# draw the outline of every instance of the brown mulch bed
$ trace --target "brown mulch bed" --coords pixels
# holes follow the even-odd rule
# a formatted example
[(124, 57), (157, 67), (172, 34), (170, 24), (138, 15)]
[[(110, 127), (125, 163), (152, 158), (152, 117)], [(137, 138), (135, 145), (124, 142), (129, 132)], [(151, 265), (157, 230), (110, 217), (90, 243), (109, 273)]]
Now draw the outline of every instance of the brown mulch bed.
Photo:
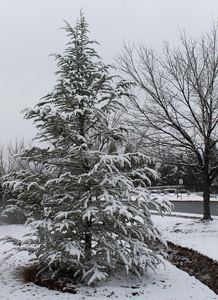
[(180, 269), (186, 272), (190, 275), (196, 278), (211, 289), (218, 295), (218, 263), (212, 259), (205, 256), (194, 250), (183, 247), (176, 245), (171, 242), (168, 242), (168, 254), (169, 256), (168, 260), (174, 265)]
[(22, 276), (24, 280), (24, 282), (32, 282), (37, 285), (45, 287), (51, 290), (53, 290), (75, 294), (77, 293), (76, 288), (76, 286), (77, 282), (69, 276), (65, 276), (57, 278), (48, 279), (48, 278), (44, 279), (42, 275), (37, 275), (38, 272), (34, 266), (30, 266), (30, 267), (23, 268), (22, 272)]

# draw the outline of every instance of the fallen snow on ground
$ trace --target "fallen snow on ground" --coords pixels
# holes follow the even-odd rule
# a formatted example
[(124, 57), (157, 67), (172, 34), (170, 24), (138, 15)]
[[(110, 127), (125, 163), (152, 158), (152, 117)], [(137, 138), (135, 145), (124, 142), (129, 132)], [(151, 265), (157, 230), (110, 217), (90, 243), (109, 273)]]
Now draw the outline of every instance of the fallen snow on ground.
[[(21, 274), (22, 267), (29, 264), (29, 256), (24, 252), (16, 254), (5, 252), (12, 247), (10, 244), (0, 245), (0, 299), (9, 300), (30, 300), (34, 299), (51, 300), (59, 300), (72, 299), (76, 300), (89, 299), (118, 299), (120, 300), (132, 298), (140, 300), (186, 300), (190, 299), (199, 300), (203, 300), (218, 299), (218, 297), (214, 292), (194, 278), (167, 262), (165, 266), (160, 265), (155, 273), (150, 270), (146, 276), (140, 280), (133, 276), (128, 277), (120, 272), (106, 282), (99, 283), (97, 287), (92, 287), (78, 286), (76, 295), (49, 290), (46, 288), (37, 286), (32, 283), (24, 283)], [(162, 231), (164, 236), (175, 243), (195, 249), (215, 259), (218, 259), (218, 235), (217, 231), (218, 225), (218, 218), (211, 223), (205, 224), (198, 223), (196, 219), (190, 219), (174, 217), (162, 217), (154, 215), (152, 218), (157, 225)], [(28, 229), (21, 225), (2, 225), (0, 228), (0, 238), (10, 235), (20, 239)]]
[(178, 245), (194, 249), (218, 262), (218, 217), (212, 217), (215, 219), (212, 221), (207, 221), (203, 222), (195, 215), (191, 215), (195, 218), (188, 218), (187, 219), (188, 214), (184, 214), (186, 218), (176, 217), (178, 216), (168, 217), (162, 217), (159, 215), (152, 215), (152, 218), (155, 224), (161, 231), (164, 238)]

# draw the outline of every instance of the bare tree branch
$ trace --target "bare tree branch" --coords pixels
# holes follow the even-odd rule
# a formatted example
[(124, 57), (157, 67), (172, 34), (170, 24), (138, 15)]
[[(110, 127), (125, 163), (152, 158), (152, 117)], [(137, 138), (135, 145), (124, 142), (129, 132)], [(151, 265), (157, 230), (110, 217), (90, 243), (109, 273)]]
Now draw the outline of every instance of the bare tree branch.
[[(132, 102), (134, 109), (138, 112), (137, 117), (139, 126), (143, 126), (143, 122), (150, 126), (156, 132), (156, 136), (149, 137), (149, 133), (147, 139), (151, 141), (152, 150), (159, 158), (163, 158), (166, 154), (172, 153), (172, 158), (182, 158), (182, 163), (192, 165), (199, 173), (203, 174), (204, 182), (204, 218), (210, 218), (209, 205), (210, 186), (218, 175), (217, 122), (218, 124), (218, 56), (217, 35), (218, 25), (213, 24), (212, 30), (208, 33), (203, 35), (199, 40), (187, 37), (184, 31), (180, 33), (181, 48), (171, 48), (167, 42), (164, 43), (163, 55), (157, 55), (154, 50), (147, 47), (141, 43), (134, 45), (124, 45), (123, 50), (117, 58), (118, 65), (120, 70), (128, 75), (143, 93), (141, 98), (133, 97)], [(190, 161), (191, 154), (195, 154), (195, 162)]]

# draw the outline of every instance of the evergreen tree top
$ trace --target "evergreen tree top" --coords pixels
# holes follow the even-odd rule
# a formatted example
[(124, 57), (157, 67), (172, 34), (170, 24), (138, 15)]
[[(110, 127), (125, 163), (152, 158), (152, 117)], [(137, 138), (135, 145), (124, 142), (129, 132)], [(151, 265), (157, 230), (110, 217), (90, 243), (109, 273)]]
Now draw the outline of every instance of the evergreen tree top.
[[(82, 11), (74, 29), (66, 22), (65, 29), (70, 39), (66, 49), (63, 54), (53, 54), (57, 62), (58, 71), (56, 73), (58, 79), (53, 91), (41, 99), (34, 109), (29, 110), (25, 110), (25, 119), (34, 119), (36, 126), (40, 131), (36, 137), (44, 141), (49, 141), (56, 147), (63, 147), (69, 149), (67, 146), (80, 147), (82, 144), (93, 148), (93, 144), (99, 144), (102, 148), (102, 140), (117, 139), (120, 134), (120, 129), (116, 129), (111, 126), (109, 119), (110, 114), (120, 109), (124, 109), (121, 103), (121, 97), (127, 93), (129, 84), (117, 76), (110, 76), (109, 71), (110, 65), (104, 65), (100, 57), (91, 45), (98, 42), (89, 40), (88, 33), (88, 26)], [(96, 143), (98, 139), (99, 143)]]
[[(58, 61), (58, 66), (61, 69), (55, 73), (58, 74), (64, 74), (64, 68), (61, 67), (67, 63), (73, 65), (73, 64), (78, 65), (85, 67), (82, 69), (84, 71), (86, 66), (91, 63), (94, 57), (100, 65), (101, 57), (97, 53), (93, 47), (93, 44), (99, 44), (94, 40), (90, 40), (88, 36), (89, 31), (88, 28), (88, 24), (85, 19), (84, 15), (81, 10), (80, 17), (77, 21), (75, 26), (73, 29), (68, 22), (64, 21), (66, 26), (63, 29), (67, 32), (67, 36), (71, 39), (67, 44), (67, 47), (63, 55), (57, 54), (52, 54)], [(77, 67), (76, 72), (81, 71)]]

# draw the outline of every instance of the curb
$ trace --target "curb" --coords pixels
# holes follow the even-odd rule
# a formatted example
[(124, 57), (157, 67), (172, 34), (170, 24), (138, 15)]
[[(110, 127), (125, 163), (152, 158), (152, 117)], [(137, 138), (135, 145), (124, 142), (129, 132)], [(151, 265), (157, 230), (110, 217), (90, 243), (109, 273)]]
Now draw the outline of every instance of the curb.
[[(203, 215), (197, 214), (180, 213), (178, 213), (174, 212), (170, 214), (163, 214), (163, 218), (164, 216), (169, 217), (179, 217), (183, 218), (198, 219), (202, 219)], [(158, 215), (162, 216), (156, 211), (151, 210), (151, 214), (154, 215)], [(214, 219), (218, 219), (218, 216), (211, 215), (213, 216), (210, 216)]]

